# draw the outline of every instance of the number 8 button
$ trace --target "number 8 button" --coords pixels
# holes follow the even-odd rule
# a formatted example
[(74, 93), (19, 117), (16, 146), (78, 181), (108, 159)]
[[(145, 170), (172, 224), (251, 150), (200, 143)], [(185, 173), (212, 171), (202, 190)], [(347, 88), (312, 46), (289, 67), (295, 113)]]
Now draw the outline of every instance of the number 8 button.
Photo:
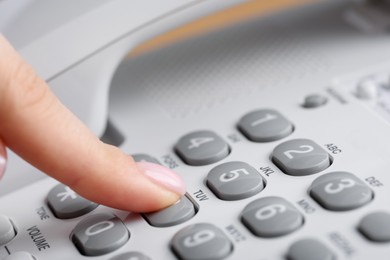
[(289, 175), (297, 176), (301, 176), (313, 174), (321, 171), (329, 167), (331, 163), (331, 159), (328, 153), (317, 144), (311, 140), (307, 139), (296, 139), (281, 143), (275, 148), (272, 155), (272, 159), (275, 164), (285, 173)]

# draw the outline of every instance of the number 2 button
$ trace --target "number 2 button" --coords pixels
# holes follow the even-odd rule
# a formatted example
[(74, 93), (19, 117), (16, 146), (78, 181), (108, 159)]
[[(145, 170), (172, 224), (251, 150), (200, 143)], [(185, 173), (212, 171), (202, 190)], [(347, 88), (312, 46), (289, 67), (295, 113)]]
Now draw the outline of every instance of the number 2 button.
[(275, 164), (285, 173), (289, 175), (297, 176), (301, 176), (313, 174), (321, 171), (329, 167), (331, 163), (331, 158), (329, 154), (317, 144), (311, 140), (307, 139), (296, 139), (281, 143), (275, 148), (272, 155), (272, 159)]

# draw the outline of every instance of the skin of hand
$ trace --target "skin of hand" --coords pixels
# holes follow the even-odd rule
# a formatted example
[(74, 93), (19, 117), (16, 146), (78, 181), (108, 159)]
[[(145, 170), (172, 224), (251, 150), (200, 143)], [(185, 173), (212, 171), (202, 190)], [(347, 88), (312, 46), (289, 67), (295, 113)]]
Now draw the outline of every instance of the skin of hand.
[(145, 162), (137, 163), (129, 156), (116, 147), (103, 143), (75, 116), (66, 108), (50, 90), (48, 86), (19, 55), (2, 35), (0, 35), (0, 174), (4, 173), (6, 166), (6, 146), (32, 165), (71, 188), (81, 196), (92, 201), (114, 208), (135, 212), (149, 212), (164, 208), (176, 202), (185, 192), (185, 186), (183, 180), (172, 171), (162, 166)]

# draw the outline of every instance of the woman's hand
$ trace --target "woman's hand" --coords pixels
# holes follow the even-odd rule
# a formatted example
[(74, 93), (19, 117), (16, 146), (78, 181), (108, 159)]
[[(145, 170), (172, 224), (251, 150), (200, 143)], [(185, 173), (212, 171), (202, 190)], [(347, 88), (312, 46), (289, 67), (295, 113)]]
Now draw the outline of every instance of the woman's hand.
[(4, 172), (6, 161), (6, 147), (12, 150), (28, 162), (47, 174), (67, 185), (80, 195), (95, 202), (119, 209), (137, 212), (143, 212), (152, 211), (169, 206), (179, 199), (185, 192), (184, 182), (175, 173), (159, 165), (148, 163), (137, 163), (130, 157), (117, 148), (102, 142), (77, 118), (64, 106), (60, 102), (47, 85), (34, 71), (29, 65), (25, 63), (4, 37), (0, 35), (0, 173)]

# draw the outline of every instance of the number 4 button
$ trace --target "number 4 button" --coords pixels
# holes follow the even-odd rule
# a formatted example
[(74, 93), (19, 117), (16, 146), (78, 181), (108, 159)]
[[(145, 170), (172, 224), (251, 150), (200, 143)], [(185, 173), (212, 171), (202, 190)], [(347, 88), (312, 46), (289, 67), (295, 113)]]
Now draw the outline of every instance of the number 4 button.
[(176, 152), (181, 158), (185, 162), (190, 165), (195, 165), (195, 166), (211, 164), (223, 159), (231, 152), (228, 145), (223, 139), (213, 132), (206, 130), (199, 131), (193, 132), (182, 137), (178, 142), (175, 147)]
[(296, 139), (281, 143), (275, 148), (272, 155), (272, 159), (275, 164), (285, 173), (289, 175), (297, 176), (301, 176), (313, 174), (321, 171), (329, 167), (331, 163), (331, 158), (329, 154), (317, 144), (311, 140), (307, 139)]

